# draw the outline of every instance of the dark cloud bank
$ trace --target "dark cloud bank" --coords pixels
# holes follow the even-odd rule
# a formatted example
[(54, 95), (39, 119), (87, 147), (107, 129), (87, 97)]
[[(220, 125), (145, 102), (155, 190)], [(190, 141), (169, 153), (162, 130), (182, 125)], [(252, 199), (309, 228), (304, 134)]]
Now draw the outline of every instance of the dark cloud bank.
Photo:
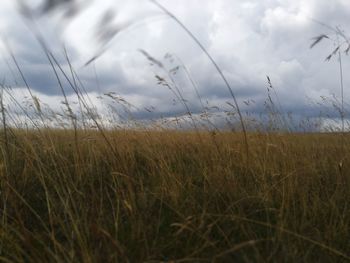
[[(67, 48), (71, 60), (87, 90), (95, 95), (114, 92), (129, 99), (138, 108), (133, 110), (136, 117), (142, 119), (152, 118), (158, 115), (170, 117), (185, 111), (180, 102), (173, 104), (174, 94), (167, 87), (157, 84), (157, 75), (171, 82), (170, 76), (178, 86), (192, 111), (199, 113), (202, 109), (198, 94), (207, 107), (218, 107), (224, 111), (231, 108), (227, 103), (232, 101), (227, 89), (212, 64), (183, 30), (148, 1), (131, 1), (127, 3), (107, 1), (93, 1), (78, 15), (72, 16), (74, 10), (67, 3), (55, 6), (60, 1), (49, 1), (50, 5), (42, 6), (36, 1), (26, 1), (27, 5), (36, 9), (36, 23), (47, 44), (64, 69), (70, 69), (64, 57), (63, 47)], [(340, 26), (345, 32), (349, 28), (350, 2), (343, 0), (330, 1), (324, 0), (249, 1), (229, 0), (207, 1), (165, 1), (159, 1), (175, 14), (193, 32), (212, 55), (232, 86), (235, 94), (243, 110), (258, 115), (267, 108), (263, 105), (268, 99), (266, 75), (271, 78), (274, 89), (273, 97), (284, 113), (293, 112), (298, 118), (307, 117), (318, 117), (322, 111), (329, 110), (328, 117), (337, 118), (336, 110), (317, 104), (321, 97), (339, 97), (339, 75), (337, 59), (333, 59), (329, 62), (324, 62), (325, 58), (334, 48), (332, 41), (326, 39), (313, 49), (309, 48), (313, 37), (322, 33), (331, 34), (330, 30), (314, 21), (326, 21), (329, 26)], [(50, 96), (60, 96), (60, 91), (56, 79), (45, 55), (33, 33), (28, 19), (21, 16), (12, 1), (5, 0), (3, 4), (1, 34), (6, 39), (17, 59), (29, 84), (39, 94)], [(119, 32), (116, 37), (105, 42), (96, 40), (96, 25), (101, 22), (103, 16), (105, 25), (111, 30), (119, 25), (127, 27), (124, 32)], [(4, 62), (0, 67), (0, 73), (12, 85), (24, 86), (5, 48), (2, 55), (12, 67), (13, 74)], [(155, 65), (151, 66), (149, 60), (137, 50), (144, 49), (163, 65), (169, 72), (180, 65), (176, 74), (169, 73)], [(105, 43), (108, 47), (107, 51), (88, 66), (84, 67), (85, 62), (105, 47)], [(348, 72), (350, 68), (349, 58), (343, 54), (343, 71)], [(116, 17), (108, 17), (106, 10), (115, 10)], [(345, 101), (350, 97), (349, 89), (344, 88)], [(144, 109), (151, 106), (155, 108), (156, 113), (150, 113)], [(65, 82), (64, 83), (68, 95), (73, 93)], [(173, 60), (163, 56), (168, 53), (173, 54)], [(50, 11), (44, 15), (39, 12), (41, 7), (47, 7), (40, 11)], [(345, 73), (344, 83), (347, 88), (348, 79)], [(246, 101), (254, 101), (248, 107)], [(111, 37), (118, 31), (111, 31)], [(194, 82), (198, 91), (192, 87)]]

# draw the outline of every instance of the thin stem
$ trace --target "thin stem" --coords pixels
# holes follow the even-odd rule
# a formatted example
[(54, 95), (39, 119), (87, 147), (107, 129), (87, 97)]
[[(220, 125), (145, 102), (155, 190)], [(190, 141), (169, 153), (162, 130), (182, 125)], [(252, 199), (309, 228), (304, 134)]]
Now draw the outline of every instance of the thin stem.
[[(341, 95), (341, 114), (342, 128), (342, 132), (344, 135), (345, 127), (344, 120), (345, 116), (344, 111), (344, 88), (343, 77), (343, 73), (342, 58), (340, 49), (338, 50), (339, 62), (339, 67), (340, 77)], [(338, 44), (339, 46), (339, 37), (337, 34), (337, 38)]]
[(150, 0), (150, 1), (163, 11), (179, 25), (194, 41), (198, 46), (201, 49), (211, 62), (217, 71), (224, 82), (233, 100), (238, 113), (241, 125), (244, 135), (245, 143), (247, 158), (247, 162), (248, 164), (249, 156), (249, 148), (246, 128), (244, 122), (243, 117), (241, 112), (236, 98), (233, 92), (233, 90), (227, 80), (222, 71), (216, 62), (206, 49), (201, 43), (187, 27), (173, 14), (155, 0)]

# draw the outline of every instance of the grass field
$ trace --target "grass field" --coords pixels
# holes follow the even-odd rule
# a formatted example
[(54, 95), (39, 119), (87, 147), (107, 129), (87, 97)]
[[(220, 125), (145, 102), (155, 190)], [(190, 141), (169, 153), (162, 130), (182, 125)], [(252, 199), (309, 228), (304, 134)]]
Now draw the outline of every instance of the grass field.
[[(54, 75), (60, 95), (52, 97), (45, 93), (49, 101), (42, 100), (36, 87), (32, 87), (26, 77), (26, 63), (21, 64), (11, 46), (7, 43), (5, 60), (14, 80), (14, 84), (8, 83), (5, 75), (0, 88), (0, 262), (73, 262), (286, 262), (350, 262), (350, 145), (349, 122), (344, 95), (342, 52), (349, 53), (350, 43), (344, 32), (337, 27), (333, 30), (337, 38), (336, 48), (326, 59), (339, 55), (341, 98), (324, 96), (309, 118), (303, 113), (295, 116), (285, 108), (268, 76), (266, 99), (262, 98), (257, 106), (253, 100), (235, 96), (235, 89), (206, 48), (180, 20), (155, 0), (149, 1), (186, 33), (216, 71), (212, 73), (215, 80), (208, 89), (224, 88), (227, 93), (221, 105), (216, 105), (214, 93), (214, 102), (208, 102), (209, 97), (202, 97), (190, 71), (177, 56), (167, 53), (161, 61), (142, 49), (138, 50), (150, 65), (158, 88), (166, 89), (169, 93), (161, 103), (178, 107), (158, 110), (156, 105), (134, 105), (115, 90), (107, 92), (107, 87), (100, 88), (95, 67), (96, 88), (91, 75), (89, 85), (79, 76), (65, 47), (60, 57), (50, 47), (34, 23), (30, 26), (46, 60), (45, 64)], [(107, 10), (95, 37), (105, 38), (102, 49), (83, 66), (88, 66), (102, 55), (115, 35), (129, 27), (106, 28), (115, 16)], [(43, 12), (52, 12), (62, 4), (74, 1), (44, 1), (47, 5)], [(28, 22), (35, 22), (35, 16), (22, 4), (22, 14)], [(323, 34), (312, 39), (311, 48), (329, 37)], [(188, 84), (181, 86), (183, 82), (175, 77), (179, 72)], [(189, 91), (196, 95), (190, 99), (185, 96)], [(343, 43), (349, 44), (347, 49), (343, 50)], [(320, 108), (320, 117), (315, 113)]]
[(249, 155), (245, 154), (243, 134), (228, 132), (130, 131), (106, 132), (103, 137), (98, 131), (43, 130), (39, 132), (20, 130), (13, 130), (7, 134), (7, 141), (2, 140), (1, 189), (0, 262), (8, 262), (226, 262), (346, 262), (350, 260), (350, 186), (349, 153), (350, 139), (348, 135), (334, 134), (248, 133)]

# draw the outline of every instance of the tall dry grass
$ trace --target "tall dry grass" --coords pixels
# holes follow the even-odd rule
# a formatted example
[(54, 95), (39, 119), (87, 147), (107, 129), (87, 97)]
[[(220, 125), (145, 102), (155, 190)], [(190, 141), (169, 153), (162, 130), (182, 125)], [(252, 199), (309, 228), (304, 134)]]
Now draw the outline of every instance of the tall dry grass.
[[(277, 134), (249, 133), (251, 163), (247, 169), (245, 161), (243, 134), (223, 132), (209, 133), (176, 132), (115, 131), (106, 133), (116, 152), (114, 156), (102, 135), (95, 131), (79, 131), (78, 147), (74, 142), (74, 131), (51, 130), (40, 133), (17, 130), (9, 137), (9, 164), (3, 160), (1, 166), (1, 203), (0, 260), (8, 262), (147, 262), (175, 261), (256, 262), (345, 262), (349, 259), (350, 197), (349, 152), (342, 156), (340, 138), (335, 134)], [(350, 146), (350, 138), (346, 136), (346, 146)]]
[[(176, 102), (183, 106), (183, 113), (171, 118), (156, 118), (145, 123), (133, 115), (137, 107), (112, 91), (103, 95), (99, 99), (113, 101), (108, 107), (110, 120), (99, 114), (70, 60), (68, 51), (64, 49), (65, 67), (60, 64), (38, 30), (33, 30), (55, 76), (63, 98), (62, 111), (56, 112), (37, 97), (26, 80), (25, 73), (10, 46), (7, 46), (10, 58), (30, 96), (24, 104), (13, 96), (13, 87), (5, 83), (1, 83), (0, 106), (1, 110), (0, 155), (0, 262), (9, 262), (346, 262), (350, 261), (350, 193), (349, 154), (350, 138), (348, 134), (334, 131), (329, 133), (309, 132), (318, 128), (318, 124), (307, 120), (296, 124), (284, 110), (269, 76), (265, 109), (261, 119), (242, 114), (232, 90), (215, 61), (195, 37), (172, 13), (159, 6), (187, 32), (207, 55), (222, 76), (233, 100), (230, 110), (224, 110), (218, 105), (205, 105), (189, 70), (180, 62), (180, 66), (169, 69), (145, 51), (141, 51), (148, 60), (159, 66), (163, 74), (155, 76), (159, 85), (168, 89)], [(201, 112), (192, 112), (175, 79), (171, 77), (174, 69), (184, 71), (200, 102)], [(214, 124), (218, 112), (231, 131)], [(73, 107), (66, 93), (68, 89), (77, 97), (77, 107)], [(334, 108), (339, 109), (339, 103), (333, 103)], [(340, 109), (344, 113), (343, 101)], [(147, 110), (153, 112), (151, 105)]]

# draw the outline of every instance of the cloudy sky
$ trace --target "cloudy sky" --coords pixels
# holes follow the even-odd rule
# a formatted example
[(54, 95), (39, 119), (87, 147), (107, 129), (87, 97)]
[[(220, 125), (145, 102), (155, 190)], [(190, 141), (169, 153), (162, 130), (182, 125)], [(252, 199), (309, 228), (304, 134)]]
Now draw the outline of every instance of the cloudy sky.
[[(70, 68), (64, 58), (63, 47), (66, 47), (72, 63), (96, 106), (107, 102), (98, 98), (105, 93), (114, 92), (134, 105), (133, 112), (140, 118), (147, 118), (149, 108), (159, 115), (171, 116), (185, 112), (183, 105), (177, 101), (173, 90), (177, 87), (193, 112), (200, 112), (202, 106), (198, 94), (206, 105), (224, 110), (232, 100), (228, 91), (215, 68), (195, 43), (175, 22), (148, 0), (117, 1), (113, 0), (81, 0), (68, 4), (46, 5), (40, 0), (22, 1), (34, 19), (26, 17), (19, 13), (18, 4), (15, 0), (0, 0), (0, 36), (11, 48), (30, 86), (41, 101), (55, 108), (61, 107), (61, 91), (43, 51), (34, 35), (38, 30), (50, 49), (65, 70)], [(242, 110), (257, 113), (263, 111), (267, 95), (267, 74), (271, 80), (283, 111), (316, 118), (322, 108), (316, 104), (324, 97), (340, 96), (338, 60), (336, 56), (328, 63), (324, 59), (334, 50), (336, 37), (328, 28), (314, 21), (319, 21), (333, 27), (338, 27), (350, 36), (350, 1), (343, 0), (158, 0), (162, 4), (187, 26), (217, 62), (230, 84)], [(0, 78), (13, 87), (15, 96), (24, 97), (28, 94), (5, 45), (1, 43), (2, 62), (0, 66)], [(350, 58), (343, 54), (344, 86), (345, 103), (350, 98), (349, 83)], [(177, 86), (172, 90), (158, 83), (155, 74), (167, 80), (171, 77)], [(324, 33), (332, 38), (325, 39), (311, 49), (312, 38)], [(143, 50), (163, 65), (163, 69), (155, 63), (150, 66), (150, 60), (139, 50)], [(63, 80), (64, 87), (70, 99), (74, 100), (74, 93)], [(97, 54), (98, 58), (88, 65), (84, 65)], [(176, 74), (168, 74), (172, 69), (177, 70)]]

